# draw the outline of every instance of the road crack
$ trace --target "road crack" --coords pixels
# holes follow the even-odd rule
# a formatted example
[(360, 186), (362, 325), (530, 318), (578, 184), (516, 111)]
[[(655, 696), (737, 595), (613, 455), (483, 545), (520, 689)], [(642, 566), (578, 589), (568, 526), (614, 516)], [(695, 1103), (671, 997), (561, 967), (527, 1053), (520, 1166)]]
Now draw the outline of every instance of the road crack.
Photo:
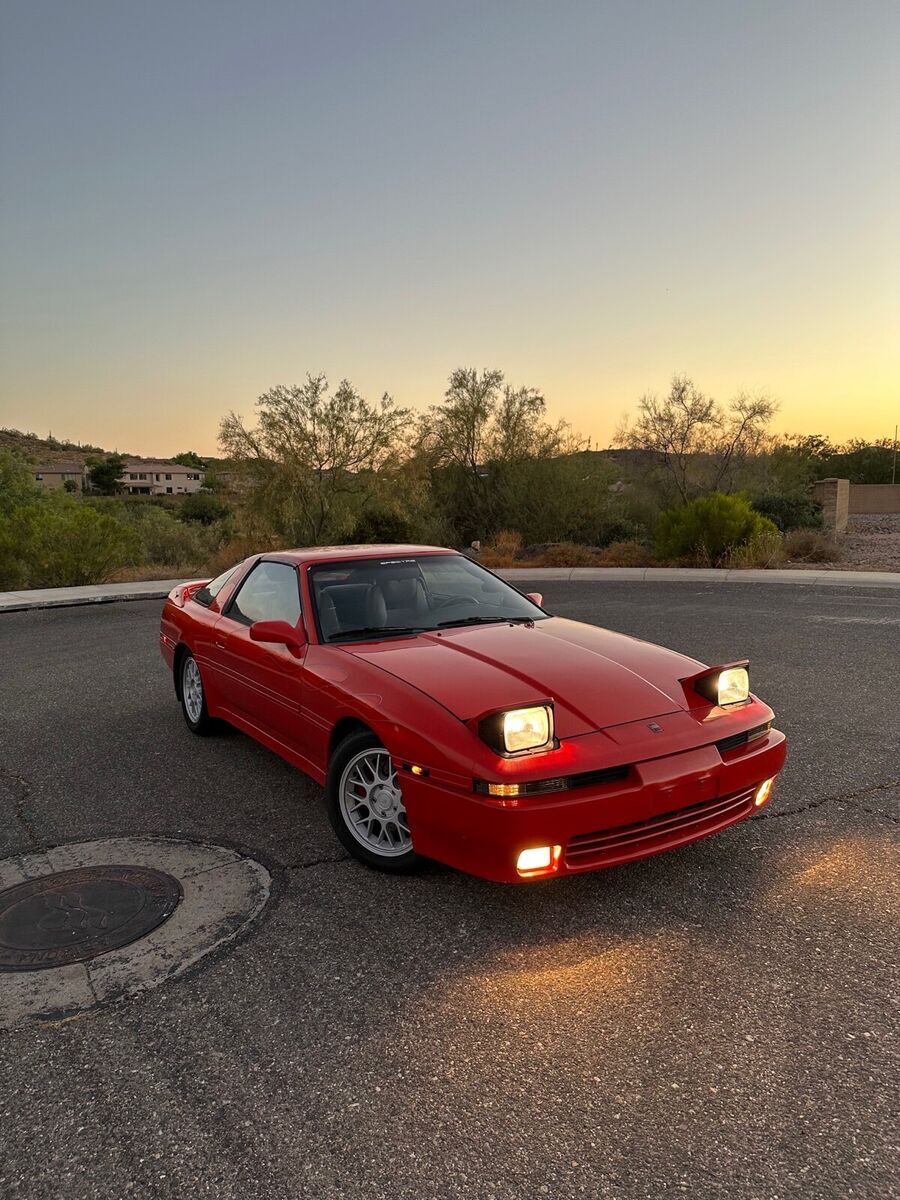
[(26, 806), (31, 800), (31, 788), (29, 783), (23, 776), (0, 767), (0, 774), (8, 783), (12, 792), (18, 792), (13, 801), (13, 807), (15, 819), (33, 851), (42, 852), (47, 848), (39, 836), (35, 826), (26, 811)]
[(288, 871), (305, 870), (319, 866), (342, 862), (349, 860), (351, 856), (347, 853), (337, 856), (323, 857), (312, 860), (282, 863), (275, 864), (281, 871)]
[[(882, 792), (900, 789), (900, 778), (854, 791), (812, 799), (804, 805), (790, 809), (763, 812), (755, 815), (752, 820), (778, 819), (798, 815), (818, 808), (830, 803), (843, 803), (852, 802)], [(867, 808), (862, 805), (857, 805), (864, 810), (893, 821), (900, 819), (890, 814)]]

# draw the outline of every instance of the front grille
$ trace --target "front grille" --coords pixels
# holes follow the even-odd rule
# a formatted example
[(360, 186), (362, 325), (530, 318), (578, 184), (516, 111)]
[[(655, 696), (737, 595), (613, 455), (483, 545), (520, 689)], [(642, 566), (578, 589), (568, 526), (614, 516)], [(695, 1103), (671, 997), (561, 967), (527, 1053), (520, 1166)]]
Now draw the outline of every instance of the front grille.
[(657, 852), (706, 835), (749, 813), (753, 806), (754, 788), (653, 817), (636, 823), (576, 836), (568, 841), (565, 855), (566, 865), (573, 869), (607, 865), (645, 854)]
[(569, 787), (593, 786), (604, 783), (626, 779), (630, 769), (628, 763), (615, 767), (579, 773), (569, 777)]
[[(568, 776), (526, 782), (518, 785), (521, 790), (516, 794), (528, 796), (567, 791), (573, 788), (601, 785), (605, 783), (624, 780), (628, 777), (630, 766), (624, 765), (585, 772)], [(476, 793), (489, 795), (489, 785), (486, 781), (474, 780), (473, 785)]]
[(769, 722), (750, 730), (741, 732), (722, 739), (715, 743), (717, 749), (721, 755), (732, 749), (764, 736), (768, 733), (773, 723)]

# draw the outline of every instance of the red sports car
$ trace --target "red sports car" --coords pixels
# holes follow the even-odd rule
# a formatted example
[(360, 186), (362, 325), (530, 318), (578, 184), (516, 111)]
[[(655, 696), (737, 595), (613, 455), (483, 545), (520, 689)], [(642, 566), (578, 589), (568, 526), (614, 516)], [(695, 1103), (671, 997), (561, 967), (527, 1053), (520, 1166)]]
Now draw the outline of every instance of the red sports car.
[(220, 718), (246, 732), (324, 785), (330, 823), (346, 849), (369, 866), (404, 872), (431, 858), (490, 880), (512, 882), (587, 871), (647, 856), (707, 836), (743, 819), (767, 801), (786, 754), (785, 737), (773, 728), (773, 711), (750, 692), (746, 660), (710, 668), (667, 649), (546, 612), (539, 594), (524, 595), (464, 555), (438, 547), (391, 545), (307, 549), (255, 555), (214, 580), (180, 585), (171, 592), (162, 613), (160, 641), (186, 721), (193, 733), (210, 734)]

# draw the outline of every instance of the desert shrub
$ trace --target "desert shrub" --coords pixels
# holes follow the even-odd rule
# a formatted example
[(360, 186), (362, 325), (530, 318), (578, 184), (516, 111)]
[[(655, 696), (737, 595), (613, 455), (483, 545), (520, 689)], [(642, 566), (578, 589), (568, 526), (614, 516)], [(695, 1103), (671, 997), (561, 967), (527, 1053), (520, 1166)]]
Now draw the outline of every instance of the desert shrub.
[(210, 492), (201, 491), (185, 496), (180, 505), (179, 515), (182, 521), (189, 522), (195, 522), (207, 526), (227, 518), (231, 515), (231, 507), (218, 497)]
[(110, 516), (64, 495), (17, 508), (8, 517), (0, 518), (0, 587), (43, 587), (76, 586), (104, 582), (136, 552), (139, 541), (133, 532)]
[(744, 496), (713, 493), (695, 499), (684, 505), (664, 512), (659, 519), (656, 531), (657, 554), (664, 559), (676, 559), (704, 566), (718, 566), (737, 549), (762, 538), (767, 531), (778, 536), (778, 529), (770, 520), (756, 513)]
[(262, 553), (281, 548), (277, 540), (262, 541), (256, 537), (245, 535), (231, 538), (225, 541), (207, 557), (200, 573), (213, 578), (254, 554)]
[(623, 516), (611, 516), (599, 524), (592, 540), (593, 544), (599, 548), (604, 548), (613, 544), (630, 543), (637, 543), (647, 533), (647, 527), (642, 523)]
[(515, 530), (502, 530), (494, 536), (489, 544), (483, 547), (479, 559), (484, 565), (494, 568), (514, 566), (519, 558), (522, 546), (522, 535)]
[(838, 561), (841, 557), (841, 551), (835, 539), (829, 532), (814, 528), (790, 530), (784, 538), (784, 549), (787, 557), (790, 561), (815, 563)]
[(589, 567), (598, 565), (598, 556), (596, 551), (591, 547), (570, 542), (561, 542), (550, 546), (538, 557), (534, 561), (534, 565), (549, 567)]
[(822, 526), (821, 506), (809, 496), (804, 494), (783, 494), (773, 493), (754, 496), (751, 500), (752, 506), (757, 512), (771, 520), (782, 533), (798, 528), (818, 528)]
[(380, 542), (385, 545), (395, 542), (406, 542), (415, 541), (416, 533), (414, 519), (403, 512), (378, 506), (378, 508), (369, 508), (362, 510), (353, 527), (342, 541), (346, 541), (350, 545), (376, 545)]
[(0, 450), (0, 515), (9, 515), (19, 506), (36, 502), (40, 496), (31, 469), (23, 459), (7, 450)]
[(597, 565), (627, 567), (641, 567), (653, 565), (655, 558), (647, 546), (632, 540), (615, 541), (605, 547), (597, 558)]
[(730, 549), (722, 560), (721, 565), (733, 569), (772, 568), (784, 560), (784, 547), (782, 537), (776, 526), (767, 521), (764, 527), (756, 529), (747, 541)]
[(150, 563), (173, 567), (191, 563), (200, 564), (207, 559), (217, 543), (204, 527), (181, 522), (164, 509), (154, 505), (123, 505), (120, 519), (137, 534), (138, 544), (132, 561), (134, 565)]

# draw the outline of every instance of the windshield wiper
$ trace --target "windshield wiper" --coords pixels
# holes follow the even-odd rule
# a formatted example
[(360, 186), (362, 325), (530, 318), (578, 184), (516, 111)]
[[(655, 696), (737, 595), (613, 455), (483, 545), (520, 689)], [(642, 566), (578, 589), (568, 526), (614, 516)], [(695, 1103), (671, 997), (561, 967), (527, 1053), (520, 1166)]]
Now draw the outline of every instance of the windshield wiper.
[(382, 627), (361, 627), (349, 630), (342, 630), (328, 637), (328, 642), (332, 642), (358, 636), (377, 635), (406, 635), (419, 633), (424, 631), (422, 627), (399, 627), (386, 626)]
[(502, 617), (473, 616), (465, 618), (439, 622), (438, 627), (448, 627), (492, 623), (523, 624), (532, 624), (535, 618), (524, 616)]

